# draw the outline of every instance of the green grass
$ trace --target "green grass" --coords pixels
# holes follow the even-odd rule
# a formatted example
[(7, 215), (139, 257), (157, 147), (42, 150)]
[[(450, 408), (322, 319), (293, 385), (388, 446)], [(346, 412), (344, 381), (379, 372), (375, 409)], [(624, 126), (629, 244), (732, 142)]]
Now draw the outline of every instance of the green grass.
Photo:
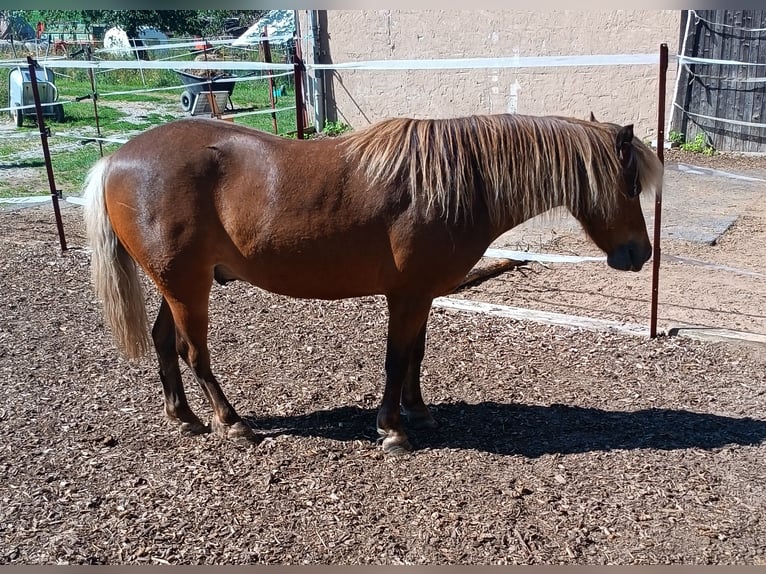
[[(75, 150), (65, 153), (51, 153), (51, 160), (56, 188), (63, 191), (64, 195), (79, 195), (85, 175), (89, 169), (100, 157), (98, 143), (87, 143)], [(39, 158), (19, 160), (3, 167), (18, 168), (33, 168), (37, 172), (24, 183), (22, 187), (18, 181), (6, 179), (0, 180), (0, 197), (18, 197), (42, 195), (50, 193), (50, 185), (47, 178), (47, 173), (41, 152)], [(103, 147), (105, 154), (117, 149), (118, 145), (108, 144)]]
[[(185, 116), (180, 106), (180, 96), (184, 88), (180, 77), (175, 72), (167, 70), (144, 70), (143, 75), (137, 70), (115, 70), (96, 74), (97, 106), (101, 134), (105, 137), (124, 137)], [(93, 102), (90, 98), (74, 101), (92, 92), (88, 71), (80, 69), (57, 69), (56, 85), (65, 110), (65, 121), (59, 124), (52, 117), (46, 116), (45, 123), (52, 130), (48, 143), (50, 149), (56, 187), (66, 195), (78, 195), (88, 168), (100, 157), (98, 143), (77, 144), (75, 139), (64, 138), (65, 133), (77, 133), (84, 137), (93, 137), (97, 135)], [(4, 139), (0, 135), (0, 169), (7, 170), (8, 177), (0, 178), (0, 197), (42, 195), (50, 192), (39, 137), (33, 137), (40, 131), (32, 120), (26, 119), (23, 128), (14, 128), (10, 133), (30, 132), (30, 137), (22, 139)], [(264, 80), (238, 82), (231, 97), (235, 113), (250, 110), (267, 111), (270, 107), (268, 82)], [(233, 122), (273, 133), (272, 113), (236, 116)], [(295, 130), (295, 109), (276, 113), (278, 133), (287, 135)], [(287, 91), (275, 101), (277, 108), (294, 106), (294, 90), (289, 78), (279, 78), (275, 80), (277, 86), (284, 84)], [(7, 107), (9, 69), (1, 68), (0, 73), (0, 107)], [(145, 113), (127, 113), (128, 104), (148, 104)], [(119, 148), (119, 144), (104, 144), (104, 153), (110, 153)], [(13, 176), (13, 168), (24, 168), (23, 177)], [(169, 88), (165, 90), (142, 92), (147, 88)], [(12, 122), (7, 113), (0, 121)], [(131, 92), (135, 93), (108, 95), (113, 92)]]
[[(51, 159), (56, 183), (58, 188), (63, 190), (68, 195), (78, 195), (88, 169), (100, 158), (99, 145), (95, 142), (90, 142), (81, 145), (78, 149), (67, 153), (52, 154)], [(119, 145), (106, 143), (103, 147), (105, 155), (118, 149)]]
[(38, 158), (24, 158), (14, 161), (6, 163), (0, 165), (4, 169), (19, 168), (23, 168), (44, 167), (44, 160), (42, 155)]
[[(0, 158), (12, 158), (8, 160), (0, 159), (0, 169), (5, 170), (26, 169), (24, 179), (9, 177), (0, 178), (0, 197), (21, 197), (48, 194), (50, 190), (40, 140), (34, 140), (40, 153), (35, 157), (24, 157), (13, 159), (13, 153), (17, 151), (11, 143), (0, 143)], [(95, 141), (79, 144), (75, 144), (76, 148), (70, 151), (57, 153), (51, 149), (50, 154), (56, 188), (61, 190), (67, 195), (78, 195), (87, 171), (100, 156), (99, 147)], [(103, 145), (105, 155), (116, 150), (120, 145), (108, 143)], [(49, 147), (55, 138), (49, 138)]]
[[(70, 128), (81, 127), (95, 127), (95, 114), (92, 102), (90, 100), (81, 102), (65, 104), (65, 121), (60, 124), (50, 119), (51, 126), (65, 126)], [(98, 105), (98, 111), (99, 123), (101, 127), (113, 125), (120, 122), (125, 115), (124, 113), (106, 103)]]

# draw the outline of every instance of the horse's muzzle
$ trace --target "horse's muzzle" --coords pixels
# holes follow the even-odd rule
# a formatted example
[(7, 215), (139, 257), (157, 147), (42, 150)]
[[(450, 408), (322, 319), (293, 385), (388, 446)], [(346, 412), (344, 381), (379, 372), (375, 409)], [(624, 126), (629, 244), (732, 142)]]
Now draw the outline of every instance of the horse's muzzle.
[(631, 241), (619, 247), (607, 256), (607, 264), (614, 269), (628, 271), (640, 271), (646, 261), (651, 257), (652, 249), (649, 243), (640, 245)]

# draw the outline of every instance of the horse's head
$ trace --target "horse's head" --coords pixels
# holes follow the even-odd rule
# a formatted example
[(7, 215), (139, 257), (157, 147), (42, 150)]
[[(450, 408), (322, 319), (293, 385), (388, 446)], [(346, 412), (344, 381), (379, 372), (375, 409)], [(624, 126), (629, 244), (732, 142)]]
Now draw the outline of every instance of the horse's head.
[(639, 199), (643, 187), (651, 187), (658, 190), (661, 183), (662, 173), (662, 164), (649, 147), (634, 137), (632, 124), (623, 127), (613, 124), (600, 124), (610, 126), (613, 142), (611, 149), (619, 166), (619, 174), (615, 181), (616, 189), (612, 190), (611, 204), (606, 210), (593, 205), (579, 213), (577, 217), (586, 232), (598, 247), (606, 253), (608, 265), (616, 269), (638, 271), (651, 256), (652, 248)]

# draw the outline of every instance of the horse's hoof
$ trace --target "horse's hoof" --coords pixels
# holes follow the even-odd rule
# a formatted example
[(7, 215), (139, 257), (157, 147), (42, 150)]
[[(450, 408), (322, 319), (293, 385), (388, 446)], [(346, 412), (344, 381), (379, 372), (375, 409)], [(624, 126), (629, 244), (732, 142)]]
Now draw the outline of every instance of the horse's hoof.
[(400, 455), (412, 453), (413, 448), (407, 437), (402, 433), (396, 433), (388, 432), (378, 427), (377, 431), (382, 439), (382, 446), (384, 453), (392, 455)]
[(211, 432), (211, 428), (198, 420), (190, 421), (184, 421), (176, 416), (165, 413), (166, 418), (170, 424), (177, 426), (181, 434), (185, 436), (195, 436)]
[(239, 421), (232, 424), (223, 423), (214, 418), (210, 421), (215, 433), (242, 444), (255, 445), (261, 442), (262, 438), (258, 435), (243, 421)]
[(260, 443), (263, 439), (263, 437), (257, 434), (244, 422), (237, 422), (229, 427), (226, 433), (227, 438), (232, 439), (243, 444), (256, 445)]
[(403, 441), (401, 437), (386, 437), (383, 441), (382, 446), (384, 453), (388, 455), (396, 456), (409, 455), (413, 450), (412, 445), (406, 437)]
[(188, 436), (194, 436), (204, 434), (211, 432), (210, 427), (200, 422), (180, 422), (179, 427), (181, 434)]

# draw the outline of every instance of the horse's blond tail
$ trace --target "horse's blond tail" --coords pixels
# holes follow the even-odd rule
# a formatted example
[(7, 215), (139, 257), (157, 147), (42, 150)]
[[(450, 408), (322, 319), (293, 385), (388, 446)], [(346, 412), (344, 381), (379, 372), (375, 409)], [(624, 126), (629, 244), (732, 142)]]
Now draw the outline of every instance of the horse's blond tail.
[(86, 178), (83, 195), (85, 201), (84, 218), (88, 240), (91, 250), (91, 277), (95, 293), (102, 303), (105, 318), (113, 333), (115, 342), (122, 352), (129, 358), (137, 358), (145, 354), (149, 348), (148, 324), (143, 291), (135, 263), (116, 236), (107, 214), (104, 197), (104, 182), (108, 167), (108, 158), (103, 158), (92, 167)]

